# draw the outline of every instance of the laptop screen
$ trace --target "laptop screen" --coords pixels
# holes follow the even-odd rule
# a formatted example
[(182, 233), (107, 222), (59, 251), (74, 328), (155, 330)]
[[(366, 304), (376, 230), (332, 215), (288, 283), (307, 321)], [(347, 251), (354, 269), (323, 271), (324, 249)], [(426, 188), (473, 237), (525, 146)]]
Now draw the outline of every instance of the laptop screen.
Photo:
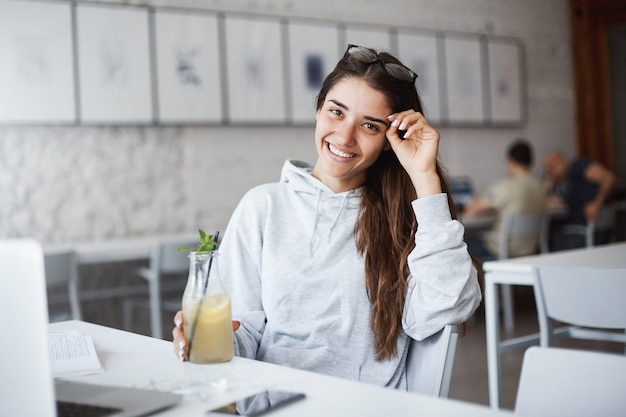
[(450, 179), (450, 190), (452, 199), (456, 206), (457, 210), (461, 210), (471, 201), (474, 196), (474, 192), (472, 183), (470, 177), (454, 177)]
[(48, 336), (48, 315), (43, 251), (39, 243), (30, 239), (0, 240), (0, 325), (2, 329), (10, 329), (10, 339), (19, 343), (10, 342), (0, 343), (0, 385), (0, 416), (23, 416), (56, 417), (57, 400), (83, 405), (94, 406), (124, 410), (124, 416), (143, 416), (175, 405), (182, 399), (182, 395), (163, 391), (116, 386), (97, 385), (63, 380), (53, 383)]
[(48, 318), (43, 254), (41, 246), (36, 241), (29, 239), (0, 240), (0, 328), (9, 330), (10, 339), (14, 342), (0, 343), (0, 386), (0, 416), (24, 416), (55, 417), (54, 385), (51, 376), (48, 343)]

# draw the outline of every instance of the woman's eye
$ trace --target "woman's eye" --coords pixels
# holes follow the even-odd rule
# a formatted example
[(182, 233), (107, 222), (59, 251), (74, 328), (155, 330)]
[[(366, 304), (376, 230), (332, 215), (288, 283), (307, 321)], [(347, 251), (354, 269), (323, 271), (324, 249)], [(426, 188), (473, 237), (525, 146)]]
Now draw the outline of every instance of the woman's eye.
[(341, 110), (335, 108), (331, 108), (330, 111), (333, 115), (341, 116), (340, 115), (342, 114)]
[(379, 130), (377, 125), (370, 123), (366, 123), (363, 125), (366, 129), (374, 131), (378, 131)]

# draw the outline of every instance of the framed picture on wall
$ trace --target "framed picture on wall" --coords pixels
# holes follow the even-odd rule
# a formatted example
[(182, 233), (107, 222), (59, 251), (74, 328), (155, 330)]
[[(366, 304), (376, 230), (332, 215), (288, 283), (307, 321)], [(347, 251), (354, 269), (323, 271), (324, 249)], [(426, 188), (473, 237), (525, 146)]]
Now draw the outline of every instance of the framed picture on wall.
[(483, 74), (484, 74), (480, 39), (478, 37), (445, 35), (444, 40), (445, 74), (446, 78), (445, 82), (447, 93), (446, 99), (448, 120), (450, 124), (468, 125), (485, 123)]
[(344, 34), (343, 45), (341, 46), (342, 52), (346, 49), (347, 45), (351, 44), (389, 51), (391, 51), (391, 39), (390, 28), (382, 26), (366, 25), (348, 25), (345, 27)]
[(489, 98), (490, 120), (493, 124), (517, 125), (525, 121), (525, 105), (524, 94), (522, 46), (517, 40), (504, 38), (487, 40), (487, 54), (489, 81)]
[(114, 123), (118, 124), (139, 123), (151, 123), (153, 119), (152, 75), (150, 62), (149, 21), (148, 9), (140, 7), (92, 5), (78, 2), (76, 9), (80, 103), (80, 122), (87, 124)]
[(315, 120), (316, 105), (315, 101), (324, 79), (332, 70), (340, 57), (341, 52), (338, 45), (338, 29), (336, 25), (321, 25), (316, 23), (289, 21), (287, 34), (289, 50), (290, 96), (290, 105), (289, 118), (292, 123), (299, 124), (313, 124)]
[(222, 81), (220, 61), (218, 18), (216, 14), (177, 12), (156, 10), (154, 15), (157, 92), (157, 118), (160, 123), (221, 123), (223, 115), (222, 106)]
[(2, 54), (0, 61), (0, 123), (74, 123), (76, 119), (71, 3), (8, 1), (1, 1), (0, 6), (0, 50)]
[(246, 17), (231, 16), (227, 15), (224, 22), (225, 24), (228, 101), (228, 121), (233, 124), (266, 123), (273, 124), (286, 122), (284, 54), (282, 49), (281, 22), (277, 19), (259, 17), (255, 19)]
[(423, 106), (424, 114), (430, 123), (439, 123), (442, 119), (441, 104), (442, 106), (440, 82), (439, 44), (439, 40), (435, 33), (426, 33), (404, 30), (400, 30), (397, 35), (398, 47), (398, 58), (406, 65), (418, 74), (416, 84)]

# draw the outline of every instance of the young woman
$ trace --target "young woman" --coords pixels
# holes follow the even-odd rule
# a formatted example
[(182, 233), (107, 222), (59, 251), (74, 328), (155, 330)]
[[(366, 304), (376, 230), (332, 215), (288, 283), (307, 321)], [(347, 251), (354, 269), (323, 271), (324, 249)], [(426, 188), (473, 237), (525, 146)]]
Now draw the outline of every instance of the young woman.
[[(410, 338), (421, 340), (437, 332), (447, 324), (463, 323), (476, 310), (481, 298), (477, 275), (463, 239), (464, 230), (451, 211), (446, 181), (437, 160), (440, 136), (424, 117), (414, 83), (417, 75), (389, 54), (351, 44), (331, 74), (325, 79), (317, 100), (315, 144), (319, 156), (314, 166), (298, 161), (285, 162), (280, 182), (258, 186), (247, 192), (234, 212), (221, 243), (211, 285), (222, 285), (232, 297), (236, 355), (391, 387), (406, 388), (405, 361)], [(183, 335), (181, 312), (175, 316), (174, 350), (185, 361), (188, 347)]]

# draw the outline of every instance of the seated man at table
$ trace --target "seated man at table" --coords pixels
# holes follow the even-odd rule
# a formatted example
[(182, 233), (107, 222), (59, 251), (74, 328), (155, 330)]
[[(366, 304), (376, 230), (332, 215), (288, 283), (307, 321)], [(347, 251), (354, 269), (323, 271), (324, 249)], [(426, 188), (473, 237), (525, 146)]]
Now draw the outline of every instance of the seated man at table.
[[(551, 152), (544, 158), (544, 165), (547, 177), (547, 186), (551, 194), (551, 200), (559, 202), (566, 207), (568, 215), (562, 226), (569, 225), (583, 225), (596, 220), (602, 207), (612, 193), (615, 182), (615, 175), (608, 169), (599, 163), (587, 157), (581, 157), (570, 160), (558, 152)], [(557, 228), (552, 239), (554, 250), (569, 249), (585, 246), (584, 239), (580, 236), (568, 236), (564, 234)]]
[[(468, 236), (467, 241), (470, 253), (480, 262), (482, 262), (499, 258), (498, 237), (505, 216), (509, 214), (539, 214), (544, 211), (546, 202), (546, 194), (544, 186), (530, 171), (532, 163), (532, 151), (530, 146), (524, 139), (519, 139), (509, 146), (506, 161), (509, 175), (493, 184), (482, 194), (474, 198), (466, 207), (463, 213), (464, 217), (474, 216), (495, 210), (497, 218), (490, 231), (482, 235), (473, 234)], [(522, 236), (511, 239), (509, 247), (509, 257), (530, 255), (536, 252), (539, 236)]]

